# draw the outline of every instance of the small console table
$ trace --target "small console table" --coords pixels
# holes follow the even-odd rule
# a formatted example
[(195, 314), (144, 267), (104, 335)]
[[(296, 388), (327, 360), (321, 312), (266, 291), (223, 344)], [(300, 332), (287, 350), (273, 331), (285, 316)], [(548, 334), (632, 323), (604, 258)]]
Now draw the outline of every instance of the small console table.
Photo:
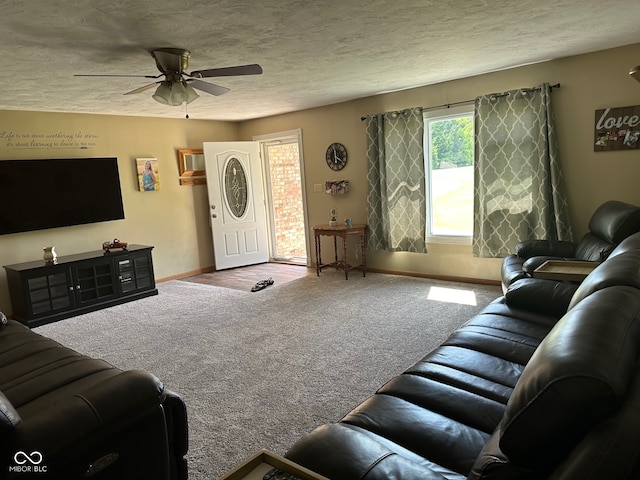
[[(367, 225), (363, 224), (357, 224), (350, 226), (342, 225), (334, 226), (326, 225), (317, 225), (313, 227), (315, 240), (316, 258), (316, 270), (318, 277), (323, 268), (328, 267), (334, 267), (337, 269), (343, 269), (345, 273), (345, 279), (348, 279), (348, 272), (351, 270), (360, 269), (365, 277), (366, 269), (366, 235)], [(359, 265), (353, 266), (347, 263), (347, 238), (350, 236), (358, 236), (360, 239), (362, 263)], [(332, 236), (334, 240), (334, 248), (335, 258), (334, 262), (326, 264), (322, 263), (320, 236)], [(343, 254), (342, 260), (338, 260), (337, 236), (342, 238)]]
[(47, 264), (42, 260), (28, 262), (4, 266), (6, 273), (14, 318), (30, 327), (42, 325), (81, 314), (157, 294), (154, 276), (151, 251), (154, 247), (142, 245), (129, 245), (125, 251), (113, 250), (108, 253), (101, 250), (58, 257), (56, 264)]

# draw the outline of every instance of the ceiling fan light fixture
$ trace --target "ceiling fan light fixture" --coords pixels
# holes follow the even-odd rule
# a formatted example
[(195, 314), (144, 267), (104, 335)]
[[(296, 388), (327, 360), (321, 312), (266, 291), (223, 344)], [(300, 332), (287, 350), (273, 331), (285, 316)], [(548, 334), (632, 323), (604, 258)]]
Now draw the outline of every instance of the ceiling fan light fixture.
[(639, 65), (630, 69), (629, 74), (633, 77), (638, 81), (640, 82), (640, 65)]
[(170, 82), (164, 80), (158, 87), (155, 92), (152, 96), (153, 99), (162, 104), (166, 105), (170, 105), (171, 97), (171, 87)]
[(181, 80), (176, 80), (171, 83), (170, 105), (175, 106), (179, 106), (187, 100), (187, 94), (185, 86)]
[(199, 98), (199, 96), (194, 89), (183, 80), (179, 80), (163, 81), (158, 87), (152, 97), (156, 101), (164, 105), (175, 106), (179, 106), (186, 102), (188, 104)]
[(191, 87), (188, 83), (186, 84), (185, 85), (185, 89), (187, 97), (186, 98), (186, 103), (189, 104), (198, 98), (199, 98), (199, 96), (193, 87)]

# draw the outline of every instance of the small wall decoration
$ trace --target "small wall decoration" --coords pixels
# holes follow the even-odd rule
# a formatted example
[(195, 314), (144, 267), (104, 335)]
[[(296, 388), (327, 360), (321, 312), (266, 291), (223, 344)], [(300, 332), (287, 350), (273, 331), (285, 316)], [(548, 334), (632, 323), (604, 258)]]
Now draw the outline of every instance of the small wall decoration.
[(206, 184), (206, 175), (203, 149), (178, 149), (179, 181), (180, 185), (195, 185)]
[(638, 148), (638, 143), (640, 139), (640, 105), (623, 107), (599, 109), (595, 111), (594, 147), (594, 151), (630, 150)]
[(158, 191), (160, 188), (160, 182), (158, 168), (158, 160), (155, 158), (137, 158), (136, 160), (138, 181), (140, 191), (146, 192), (149, 191)]
[(328, 194), (334, 195), (347, 193), (349, 190), (349, 180), (339, 180), (335, 181), (325, 181), (325, 193)]

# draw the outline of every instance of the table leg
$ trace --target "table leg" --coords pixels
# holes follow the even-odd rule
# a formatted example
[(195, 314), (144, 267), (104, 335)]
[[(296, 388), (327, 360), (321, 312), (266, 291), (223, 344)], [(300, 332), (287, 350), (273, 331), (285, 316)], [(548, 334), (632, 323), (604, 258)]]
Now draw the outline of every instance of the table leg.
[(348, 273), (347, 252), (347, 236), (343, 236), (342, 238), (343, 244), (343, 266), (345, 273), (345, 279), (348, 280)]
[(320, 274), (321, 266), (321, 250), (320, 237), (319, 235), (315, 235), (315, 239), (316, 261), (316, 268), (317, 276), (321, 275)]
[(339, 268), (338, 262), (337, 243), (337, 235), (334, 235), (333, 238), (334, 242), (334, 246), (335, 260), (336, 270), (340, 269)]
[(362, 234), (360, 238), (361, 238), (361, 247), (362, 263), (362, 267), (363, 277), (367, 276), (366, 275), (366, 234)]

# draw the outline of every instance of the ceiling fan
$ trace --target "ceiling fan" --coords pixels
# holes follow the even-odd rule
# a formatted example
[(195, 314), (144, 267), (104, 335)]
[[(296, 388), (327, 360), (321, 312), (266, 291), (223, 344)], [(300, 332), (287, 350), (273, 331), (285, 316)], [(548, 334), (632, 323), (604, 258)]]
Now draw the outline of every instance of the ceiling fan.
[(157, 89), (153, 95), (153, 99), (165, 105), (178, 106), (184, 103), (190, 103), (199, 97), (194, 89), (218, 96), (226, 93), (231, 90), (225, 87), (199, 80), (203, 78), (262, 74), (262, 67), (257, 64), (251, 64), (194, 71), (190, 73), (186, 72), (190, 55), (190, 51), (178, 48), (161, 48), (150, 51), (158, 69), (161, 73), (157, 75), (99, 74), (78, 74), (73, 76), (79, 76), (138, 77), (156, 79), (165, 76), (163, 80), (151, 83), (128, 92), (123, 95), (137, 94), (148, 90), (158, 85)]

